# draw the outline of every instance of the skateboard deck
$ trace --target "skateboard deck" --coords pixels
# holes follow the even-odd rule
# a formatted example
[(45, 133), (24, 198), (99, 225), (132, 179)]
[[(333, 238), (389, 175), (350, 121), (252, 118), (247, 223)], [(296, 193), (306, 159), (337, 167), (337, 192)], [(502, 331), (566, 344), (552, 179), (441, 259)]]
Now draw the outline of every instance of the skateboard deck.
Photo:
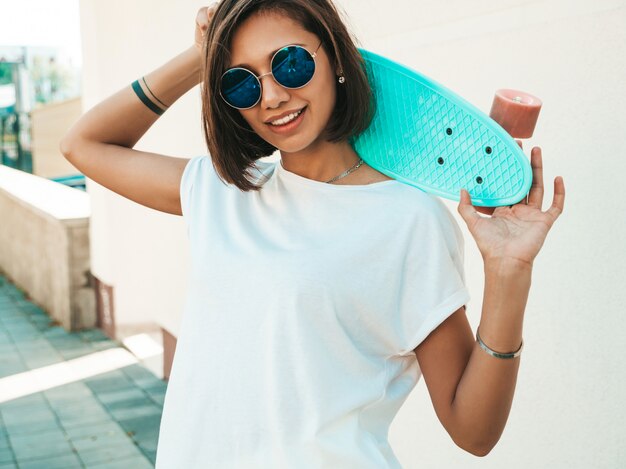
[(471, 196), (473, 205), (492, 207), (510, 205), (520, 202), (529, 192), (532, 182), (532, 169), (529, 161), (514, 139), (494, 120), (458, 95), (418, 72), (367, 50), (358, 49), (364, 59), (368, 76), (375, 95), (376, 111), (369, 128), (350, 142), (355, 150), (367, 164), (383, 174), (432, 194), (459, 202), (461, 188), (466, 189)]

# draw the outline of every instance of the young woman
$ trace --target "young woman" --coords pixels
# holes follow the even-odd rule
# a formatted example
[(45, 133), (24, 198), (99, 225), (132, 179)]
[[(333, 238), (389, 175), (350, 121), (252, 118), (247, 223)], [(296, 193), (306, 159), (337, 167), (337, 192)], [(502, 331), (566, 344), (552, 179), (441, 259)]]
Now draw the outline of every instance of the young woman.
[[(542, 213), (543, 186), (540, 148), (531, 151), (534, 183), (527, 199), (514, 206), (491, 209), (473, 207), (468, 193), (462, 192), (458, 209), (484, 258), (485, 288), (480, 322), (475, 340), (464, 309), (470, 297), (464, 283), (462, 233), (442, 200), (383, 175), (363, 162), (348, 141), (367, 127), (371, 117), (371, 91), (355, 44), (330, 0), (226, 0), (197, 12), (195, 45), (88, 111), (68, 133), (61, 145), (64, 155), (84, 174), (121, 195), (159, 211), (185, 216), (193, 257), (191, 280), (161, 422), (157, 468), (366, 468), (401, 467), (388, 443), (388, 427), (422, 373), (438, 417), (456, 445), (477, 456), (487, 455), (501, 436), (511, 407), (522, 348), (522, 325), (533, 263), (553, 223), (563, 210), (565, 192), (562, 178), (555, 178), (553, 205)], [(202, 83), (203, 123), (210, 156), (179, 159), (131, 149), (166, 108), (198, 83)], [(281, 162), (258, 161), (278, 149)]]

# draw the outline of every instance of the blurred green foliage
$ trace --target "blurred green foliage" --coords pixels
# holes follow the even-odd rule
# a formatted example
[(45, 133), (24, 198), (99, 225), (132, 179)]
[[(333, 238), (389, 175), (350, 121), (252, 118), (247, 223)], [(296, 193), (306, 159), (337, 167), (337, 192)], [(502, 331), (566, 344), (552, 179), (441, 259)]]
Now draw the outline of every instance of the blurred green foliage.
[(0, 62), (0, 85), (3, 85), (12, 83), (12, 68), (10, 64), (2, 62)]

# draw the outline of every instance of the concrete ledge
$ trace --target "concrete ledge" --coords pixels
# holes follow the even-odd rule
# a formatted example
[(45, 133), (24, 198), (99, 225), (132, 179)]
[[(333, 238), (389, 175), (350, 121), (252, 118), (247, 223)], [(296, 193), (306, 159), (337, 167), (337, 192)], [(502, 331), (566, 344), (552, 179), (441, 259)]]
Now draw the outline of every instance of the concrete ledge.
[(13, 281), (29, 295), (31, 300), (43, 308), (68, 331), (96, 326), (95, 294), (92, 286), (90, 268), (89, 234), (90, 202), (88, 194), (41, 177), (0, 165), (0, 267)]

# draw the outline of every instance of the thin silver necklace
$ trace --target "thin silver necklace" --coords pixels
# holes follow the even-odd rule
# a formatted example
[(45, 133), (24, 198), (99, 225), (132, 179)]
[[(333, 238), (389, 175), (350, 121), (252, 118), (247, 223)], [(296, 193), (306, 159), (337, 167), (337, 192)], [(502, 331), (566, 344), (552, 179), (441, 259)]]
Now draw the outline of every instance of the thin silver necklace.
[[(364, 162), (362, 158), (360, 158), (358, 162), (353, 166), (339, 175), (327, 181), (324, 182), (326, 183), (331, 183), (346, 176), (360, 167), (363, 163)], [(280, 160), (280, 164), (284, 169), (284, 164), (283, 166), (282, 160)]]

